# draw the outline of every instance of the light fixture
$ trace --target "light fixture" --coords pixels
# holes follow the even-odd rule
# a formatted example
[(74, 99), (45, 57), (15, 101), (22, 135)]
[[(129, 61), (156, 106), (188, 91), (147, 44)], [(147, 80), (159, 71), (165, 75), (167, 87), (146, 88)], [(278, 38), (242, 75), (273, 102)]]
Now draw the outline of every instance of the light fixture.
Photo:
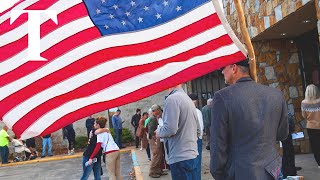
[(284, 36), (286, 35), (286, 33), (282, 33), (279, 35)]
[(290, 40), (290, 43), (293, 44), (295, 42), (292, 40)]
[(310, 20), (303, 20), (305, 21), (301, 21), (304, 23), (310, 23)]

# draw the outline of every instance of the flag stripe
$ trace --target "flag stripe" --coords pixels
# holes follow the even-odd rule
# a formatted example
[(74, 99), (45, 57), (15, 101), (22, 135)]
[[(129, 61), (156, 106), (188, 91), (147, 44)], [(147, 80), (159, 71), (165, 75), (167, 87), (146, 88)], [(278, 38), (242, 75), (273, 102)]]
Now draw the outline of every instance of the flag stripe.
[[(100, 77), (93, 77), (95, 72), (105, 72), (107, 67), (95, 68), (81, 76), (76, 76), (68, 80), (42, 92), (24, 102), (4, 116), (4, 118), (11, 119), (19, 119), (18, 123), (15, 125), (21, 129), (25, 126), (30, 126), (30, 119), (37, 119), (49, 110), (75, 99), (91, 95), (111, 86), (134, 76), (157, 69), (166, 64), (186, 61), (194, 56), (198, 56), (209, 53), (213, 49), (219, 48), (219, 45), (230, 45), (232, 42), (228, 36), (224, 35), (216, 40), (211, 41), (194, 49), (166, 59), (158, 62), (135, 66), (131, 66), (123, 69), (121, 69)], [(77, 89), (72, 87), (77, 83), (82, 83), (77, 85)], [(20, 118), (18, 113), (20, 113), (25, 110), (25, 114), (20, 114)], [(125, 62), (129, 62), (131, 61), (126, 60)], [(79, 81), (86, 81), (83, 83)], [(93, 60), (96, 57), (92, 57)], [(74, 88), (71, 91), (70, 88)]]
[[(165, 36), (191, 24), (196, 22), (206, 17), (211, 15), (214, 10), (210, 3), (205, 4), (207, 5), (202, 6), (195, 10), (195, 15), (190, 13), (183, 16), (175, 20), (163, 25), (150, 29), (133, 33), (124, 34), (118, 35), (108, 36), (97, 39), (79, 47), (61, 56), (40, 69), (32, 73), (25, 76), (17, 81), (11, 83), (1, 88), (0, 93), (0, 100), (2, 100), (9, 95), (46, 76), (47, 75), (52, 73), (88, 55), (95, 52), (112, 47), (126, 46), (127, 45), (140, 43), (150, 41), (157, 38)], [(5, 67), (5, 69), (9, 68), (13, 65)], [(114, 42), (112, 43), (105, 43), (107, 42)], [(12, 61), (13, 63), (17, 61)], [(10, 91), (6, 90), (10, 89)]]
[[(83, 64), (79, 63), (72, 64), (70, 67), (63, 72), (58, 72), (43, 79), (28, 87), (29, 90), (24, 90), (7, 100), (8, 103), (25, 98), (25, 94), (35, 94), (38, 92), (42, 91), (40, 94), (28, 99), (26, 103), (21, 104), (8, 113), (4, 117), (6, 118), (19, 119), (32, 109), (33, 106), (37, 106), (49, 99), (77, 88), (91, 81), (99, 78), (107, 74), (129, 66), (136, 66), (156, 62), (163, 59), (167, 59), (206, 43), (212, 39), (215, 39), (226, 34), (221, 24), (196, 36), (189, 38), (190, 34), (195, 33), (190, 28), (186, 28), (164, 39), (161, 39), (154, 42), (149, 42), (141, 46), (139, 49), (144, 50), (139, 52), (133, 56), (128, 56), (127, 52), (131, 49), (135, 50), (130, 47), (123, 50), (116, 49), (116, 51), (104, 50), (85, 58), (85, 62), (103, 61), (105, 57), (101, 56), (104, 54), (110, 54), (116, 57), (121, 57), (121, 53), (125, 53), (125, 57), (111, 60), (97, 66), (85, 67), (86, 71), (70, 78), (60, 84), (61, 78), (65, 78), (68, 74), (73, 75), (79, 73), (78, 69), (82, 70)], [(174, 41), (181, 41), (180, 36), (182, 35), (183, 39), (188, 38), (183, 42), (165, 49), (161, 49)], [(144, 54), (153, 50), (152, 43), (161, 46), (160, 50), (153, 53)], [(59, 82), (59, 84), (44, 91), (44, 89)], [(198, 30), (196, 24), (192, 26), (197, 28), (192, 29)], [(217, 44), (221, 43), (218, 39)], [(8, 109), (11, 108), (7, 103)], [(210, 23), (201, 23), (205, 25)], [(16, 102), (12, 104), (17, 104), (20, 102)], [(50, 83), (47, 86), (46, 83)], [(6, 101), (2, 102), (6, 104)], [(6, 109), (0, 110), (5, 111)], [(27, 103), (29, 101), (32, 103)], [(144, 55), (137, 55), (142, 54)]]
[[(27, 19), (27, 15), (23, 14), (11, 25), (10, 26), (10, 21), (9, 19), (2, 23), (0, 26), (3, 29), (0, 34), (0, 38), (3, 39), (0, 43), (0, 47), (15, 41), (21, 38), (27, 34), (27, 32), (28, 26), (26, 21)], [(52, 0), (48, 0), (49, 4), (43, 2), (47, 2), (47, 1), (43, 1), (39, 2), (40, 6), (38, 9), (56, 10), (58, 15), (59, 14), (64, 11), (77, 4), (81, 3), (81, 1), (80, 0), (60, 1)], [(46, 16), (41, 16), (40, 21), (41, 25), (42, 24), (50, 19)], [(7, 31), (10, 29), (15, 26), (16, 26), (16, 28), (11, 30), (12, 31)], [(48, 9), (45, 7), (43, 7), (45, 3), (48, 8), (49, 7)], [(57, 3), (52, 5), (53, 1)], [(6, 31), (5, 28), (10, 28)]]
[[(144, 87), (155, 83), (174, 75), (179, 72), (187, 69), (197, 64), (210, 61), (219, 57), (222, 55), (228, 55), (240, 52), (236, 45), (232, 44), (232, 45), (223, 47), (217, 50), (202, 56), (198, 56), (188, 60), (188, 61), (170, 63), (163, 66), (155, 70), (126, 80), (103, 90), (90, 96), (70, 101), (55, 109), (48, 112), (28, 127), (26, 134), (22, 133), (22, 138), (26, 138), (29, 136), (36, 136), (40, 134), (44, 130), (57, 120), (61, 118), (69, 113), (85, 107), (91, 104), (100, 103), (105, 101), (109, 101), (120, 97)], [(174, 83), (181, 83), (181, 79), (179, 82), (178, 80)], [(140, 83), (143, 82), (143, 84)]]
[[(97, 112), (105, 111), (107, 109), (104, 107), (118, 107), (122, 105), (130, 103), (150, 96), (169, 88), (174, 86), (178, 82), (185, 82), (191, 80), (200, 76), (207, 73), (212, 72), (210, 67), (218, 69), (227, 65), (228, 64), (237, 62), (237, 59), (243, 58), (243, 54), (240, 52), (229, 56), (225, 56), (209, 62), (207, 63), (198, 64), (190, 68), (184, 70), (176, 74), (176, 75), (160, 81), (156, 83), (146, 86), (135, 91), (122, 96), (115, 99), (94, 104), (92, 104), (69, 113), (57, 120), (49, 127), (42, 132), (35, 132), (35, 134), (41, 133), (43, 135), (56, 131), (60, 129), (65, 126), (62, 124), (70, 124), (82, 118), (93, 114)], [(32, 136), (33, 133), (25, 133), (23, 137), (27, 137)], [(204, 70), (199, 72), (199, 69)], [(142, 83), (141, 81), (137, 83)]]
[[(54, 39), (55, 43), (61, 41), (63, 37), (67, 37), (66, 36), (63, 32), (62, 34), (60, 29), (66, 30), (61, 26), (63, 26), (73, 21), (82, 17), (87, 17), (89, 20), (89, 26), (91, 23), (91, 27), (93, 27), (93, 25), (90, 20), (87, 16), (85, 6), (81, 3), (59, 14), (58, 15), (59, 22), (56, 25), (53, 21), (49, 20), (45, 22), (41, 25), (40, 32), (40, 37), (42, 38), (49, 34), (51, 32), (55, 30), (55, 34), (60, 33), (61, 33), (58, 37), (58, 39), (52, 38), (52, 34), (46, 38)], [(25, 49), (25, 52), (21, 52), (21, 54), (26, 54), (27, 52), (26, 47), (27, 49), (28, 43), (28, 35), (25, 35), (20, 39), (11, 43), (7, 44), (0, 48), (0, 54), (5, 53), (0, 57), (0, 61), (11, 60), (7, 58), (9, 58), (16, 54)], [(42, 51), (46, 50), (48, 47), (52, 46), (50, 42), (48, 43), (44, 40), (42, 40), (41, 43), (41, 47)], [(74, 28), (74, 33), (76, 33), (75, 29), (79, 31), (79, 27), (76, 25), (78, 24), (72, 24)], [(78, 12), (79, 13), (74, 13), (74, 12)], [(79, 20), (75, 22), (79, 22)]]

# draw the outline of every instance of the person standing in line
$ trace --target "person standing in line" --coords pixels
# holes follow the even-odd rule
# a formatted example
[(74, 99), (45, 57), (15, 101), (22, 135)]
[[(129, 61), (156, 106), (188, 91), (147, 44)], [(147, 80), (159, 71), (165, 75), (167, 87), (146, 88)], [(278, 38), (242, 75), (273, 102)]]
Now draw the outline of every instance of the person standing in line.
[(197, 108), (198, 100), (198, 96), (196, 94), (192, 93), (188, 95), (189, 96), (195, 105), (197, 113), (197, 115), (200, 127), (200, 134), (197, 141), (198, 148), (198, 152), (199, 154), (197, 158), (197, 163), (196, 170), (201, 180), (201, 171), (202, 153), (202, 140), (204, 125), (203, 120), (203, 116), (201, 111)]
[(96, 180), (100, 180), (101, 178), (101, 169), (102, 171), (101, 164), (102, 148), (100, 148), (100, 149), (96, 155), (92, 156), (92, 158), (97, 158), (97, 162), (93, 164), (86, 166), (85, 163), (90, 160), (89, 159), (91, 156), (92, 155), (97, 143), (97, 135), (94, 133), (95, 129), (94, 127), (89, 133), (89, 137), (90, 137), (84, 153), (83, 154), (82, 162), (83, 174), (80, 180), (87, 180), (90, 176), (92, 169), (94, 173), (94, 179)]
[(136, 136), (138, 136), (141, 141), (141, 148), (140, 150), (146, 149), (147, 157), (148, 155), (148, 160), (151, 160), (150, 153), (150, 148), (149, 151), (147, 149), (148, 145), (147, 132), (145, 127), (144, 126), (145, 121), (148, 117), (148, 113), (146, 112), (144, 112), (141, 117), (140, 122), (139, 120), (139, 125), (138, 127)]
[(86, 124), (87, 134), (88, 139), (90, 139), (89, 136), (90, 132), (92, 131), (95, 120), (92, 116), (91, 114), (86, 120)]
[(163, 154), (160, 141), (160, 138), (156, 136), (155, 132), (158, 127), (158, 120), (162, 115), (162, 110), (160, 106), (155, 104), (151, 107), (152, 112), (152, 116), (149, 117), (148, 127), (148, 131), (149, 143), (152, 155), (152, 157), (150, 165), (149, 176), (153, 178), (158, 178), (162, 175), (167, 175), (167, 173), (162, 171), (161, 166), (162, 161), (163, 163), (162, 157), (163, 159)]
[(229, 86), (214, 93), (211, 121), (210, 154), (211, 158), (210, 165), (210, 171), (215, 180), (242, 180), (246, 179), (255, 180), (278, 180), (281, 170), (281, 157), (276, 148), (276, 141), (281, 141), (286, 139), (288, 134), (288, 117), (287, 106), (283, 94), (280, 90), (254, 82), (250, 77), (248, 59), (237, 63), (225, 66), (222, 71), (226, 82)]
[(196, 171), (196, 159), (199, 154), (198, 152), (197, 143), (198, 137), (200, 133), (200, 127), (195, 106), (191, 99), (189, 97), (183, 90), (181, 84), (168, 89), (170, 92), (165, 101), (164, 111), (162, 116), (163, 120), (163, 126), (157, 129), (156, 133), (159, 138), (164, 138), (164, 142), (165, 146), (167, 162), (170, 166), (171, 174), (173, 180), (199, 180), (200, 178)]
[(72, 155), (75, 154), (75, 132), (72, 124), (69, 125), (68, 124), (65, 128), (64, 126), (64, 131), (63, 131), (66, 137), (67, 137), (68, 143), (68, 155)]
[(123, 178), (121, 174), (120, 156), (120, 152), (119, 149), (120, 149), (115, 142), (111, 134), (107, 128), (105, 128), (105, 123), (106, 125), (107, 119), (104, 117), (98, 117), (94, 125), (95, 130), (96, 129), (95, 133), (97, 136), (97, 143), (93, 153), (92, 154), (89, 159), (88, 162), (90, 164), (92, 163), (92, 159), (98, 151), (102, 148), (104, 153), (106, 156), (107, 165), (106, 166), (109, 174), (110, 180), (122, 180)]
[[(134, 130), (135, 135), (136, 135), (138, 127), (139, 127), (139, 121), (141, 118), (141, 109), (136, 109), (136, 114), (133, 115), (131, 120), (131, 124), (134, 128), (135, 132)], [(135, 136), (135, 140), (136, 148), (140, 147), (139, 146), (139, 137), (137, 136)], [(142, 150), (142, 147), (141, 148)]]
[(206, 141), (207, 139), (206, 145), (206, 149), (209, 150), (210, 150), (210, 134), (211, 118), (212, 104), (212, 100), (211, 98), (207, 100), (207, 105), (204, 106), (201, 111), (202, 111), (203, 119), (206, 135)]
[(120, 116), (121, 112), (121, 111), (119, 108), (114, 115), (112, 117), (112, 123), (114, 130), (116, 138), (116, 142), (119, 148), (122, 149), (120, 148), (124, 148), (126, 147), (122, 145), (122, 123), (123, 125), (124, 121), (123, 122)]
[(318, 165), (318, 168), (320, 168), (320, 96), (319, 89), (313, 84), (311, 84), (307, 86), (305, 93), (305, 98), (302, 102), (301, 104), (302, 116), (306, 119), (307, 123), (306, 126), (312, 151), (314, 153), (314, 157)]
[(7, 132), (8, 128), (7, 126), (4, 126), (2, 130), (0, 132), (0, 152), (2, 163), (3, 164), (8, 164), (9, 148), (8, 149), (9, 140), (11, 143), (12, 138), (9, 136)]
[(52, 151), (52, 145), (51, 134), (49, 134), (41, 137), (42, 139), (42, 154), (41, 158), (44, 158), (46, 155), (46, 148), (48, 145), (48, 156), (53, 156)]

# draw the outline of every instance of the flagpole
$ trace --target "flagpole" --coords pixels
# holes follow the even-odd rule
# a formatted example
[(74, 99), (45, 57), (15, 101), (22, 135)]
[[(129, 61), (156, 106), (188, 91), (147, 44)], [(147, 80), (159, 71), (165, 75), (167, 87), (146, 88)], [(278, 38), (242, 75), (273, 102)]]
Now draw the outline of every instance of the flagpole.
[(252, 45), (250, 37), (246, 27), (246, 24), (244, 14), (240, 0), (234, 0), (234, 1), (238, 16), (240, 25), (240, 29), (242, 34), (244, 38), (245, 43), (248, 51), (249, 60), (250, 68), (250, 74), (253, 79), (253, 80), (257, 82), (257, 77), (256, 62), (254, 50)]

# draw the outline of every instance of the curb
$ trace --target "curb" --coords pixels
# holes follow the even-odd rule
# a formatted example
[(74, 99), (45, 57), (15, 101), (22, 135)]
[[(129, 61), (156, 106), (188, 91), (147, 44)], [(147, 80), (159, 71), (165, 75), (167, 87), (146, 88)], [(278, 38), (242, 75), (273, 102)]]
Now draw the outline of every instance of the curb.
[[(65, 155), (53, 157), (45, 158), (40, 158), (32, 160), (19, 162), (12, 162), (9, 164), (0, 164), (0, 167), (8, 167), (22, 165), (38, 163), (45, 162), (53, 161), (64, 160), (68, 159), (79, 158), (83, 156), (83, 152), (79, 152), (73, 155)], [(129, 147), (128, 149), (121, 149), (120, 151), (121, 153), (125, 152), (129, 152), (132, 151), (132, 148)]]
[(138, 163), (135, 151), (136, 150), (132, 149), (131, 152), (133, 164), (135, 173), (136, 180), (143, 180), (143, 178), (142, 173), (140, 169), (140, 165)]

